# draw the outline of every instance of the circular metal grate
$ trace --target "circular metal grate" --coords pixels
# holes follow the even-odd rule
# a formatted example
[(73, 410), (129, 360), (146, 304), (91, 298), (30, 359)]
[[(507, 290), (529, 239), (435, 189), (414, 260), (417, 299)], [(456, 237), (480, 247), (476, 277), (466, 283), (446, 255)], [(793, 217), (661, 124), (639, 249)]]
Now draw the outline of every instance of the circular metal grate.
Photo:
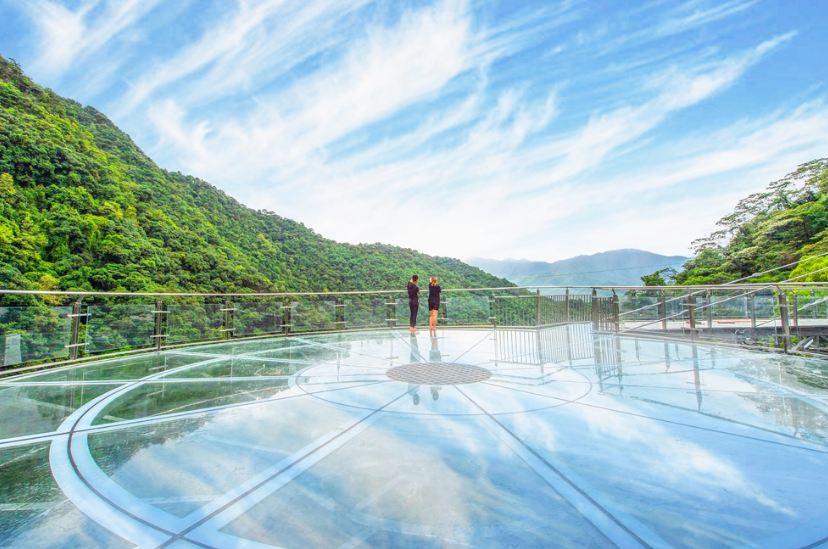
[(449, 363), (413, 363), (391, 368), (386, 372), (386, 376), (392, 380), (414, 384), (431, 385), (450, 385), (476, 383), (490, 378), (492, 374), (489, 370), (477, 366)]

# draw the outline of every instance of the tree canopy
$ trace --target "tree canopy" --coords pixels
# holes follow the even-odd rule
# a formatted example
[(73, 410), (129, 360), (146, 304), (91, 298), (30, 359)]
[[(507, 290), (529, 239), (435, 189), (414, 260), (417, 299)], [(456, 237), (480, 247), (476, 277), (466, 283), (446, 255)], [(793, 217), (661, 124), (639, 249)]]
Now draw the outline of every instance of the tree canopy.
[[(715, 284), (729, 282), (773, 269), (778, 270), (751, 278), (750, 282), (782, 281), (796, 277), (797, 281), (828, 281), (828, 270), (816, 272), (828, 266), (828, 257), (814, 257), (828, 252), (828, 157), (801, 164), (797, 170), (770, 184), (766, 191), (752, 194), (739, 202), (732, 213), (722, 218), (717, 224), (720, 229), (693, 243), (694, 256), (676, 277), (678, 284)], [(785, 266), (800, 261), (799, 265)]]

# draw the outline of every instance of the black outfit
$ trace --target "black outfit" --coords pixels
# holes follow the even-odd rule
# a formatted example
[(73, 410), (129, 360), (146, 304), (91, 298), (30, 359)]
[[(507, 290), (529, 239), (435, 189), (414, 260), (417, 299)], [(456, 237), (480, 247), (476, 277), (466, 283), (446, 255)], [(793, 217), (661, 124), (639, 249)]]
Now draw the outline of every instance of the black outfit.
[(419, 300), (418, 295), (420, 290), (418, 286), (410, 281), (408, 281), (407, 289), (409, 298), (410, 316), (410, 328), (416, 328), (416, 322), (419, 306)]
[(438, 285), (431, 285), (431, 284), (427, 287), (429, 288), (428, 307), (429, 311), (435, 310), (439, 310), (440, 300), (441, 287)]

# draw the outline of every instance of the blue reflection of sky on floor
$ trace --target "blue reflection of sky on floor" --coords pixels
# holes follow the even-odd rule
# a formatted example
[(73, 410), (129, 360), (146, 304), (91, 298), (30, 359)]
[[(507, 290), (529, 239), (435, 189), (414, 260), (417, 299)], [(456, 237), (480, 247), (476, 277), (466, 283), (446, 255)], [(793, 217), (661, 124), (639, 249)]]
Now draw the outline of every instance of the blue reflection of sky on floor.
[[(538, 330), (441, 330), (436, 338), (385, 331), (318, 335), (206, 345), (4, 379), (0, 386), (0, 547), (214, 547), (263, 548), (473, 547), (812, 548), (828, 540), (828, 441), (828, 367), (820, 361), (679, 342), (595, 335), (587, 324)], [(385, 373), (392, 367), (418, 362), (417, 380), (391, 380)], [(492, 372), (483, 382), (462, 378), (479, 370), (452, 366), (463, 364)]]

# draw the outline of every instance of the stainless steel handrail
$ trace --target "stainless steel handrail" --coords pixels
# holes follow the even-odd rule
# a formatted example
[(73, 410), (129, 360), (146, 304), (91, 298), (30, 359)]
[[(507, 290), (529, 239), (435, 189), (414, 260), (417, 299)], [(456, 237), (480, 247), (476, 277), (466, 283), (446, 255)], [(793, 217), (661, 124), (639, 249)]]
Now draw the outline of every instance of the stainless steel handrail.
[[(447, 288), (442, 291), (446, 293), (457, 292), (480, 292), (534, 290), (563, 290), (582, 289), (608, 291), (660, 291), (664, 290), (677, 291), (720, 290), (766, 290), (770, 288), (782, 288), (792, 290), (817, 289), (828, 290), (828, 282), (766, 282), (764, 283), (749, 283), (706, 285), (635, 286), (592, 286), (588, 285), (544, 286), (518, 286), (470, 288)], [(0, 295), (41, 295), (64, 296), (145, 297), (270, 297), (313, 296), (364, 295), (402, 294), (406, 292), (405, 288), (398, 289), (326, 292), (283, 292), (261, 293), (209, 293), (187, 292), (116, 292), (33, 290), (0, 289)]]

